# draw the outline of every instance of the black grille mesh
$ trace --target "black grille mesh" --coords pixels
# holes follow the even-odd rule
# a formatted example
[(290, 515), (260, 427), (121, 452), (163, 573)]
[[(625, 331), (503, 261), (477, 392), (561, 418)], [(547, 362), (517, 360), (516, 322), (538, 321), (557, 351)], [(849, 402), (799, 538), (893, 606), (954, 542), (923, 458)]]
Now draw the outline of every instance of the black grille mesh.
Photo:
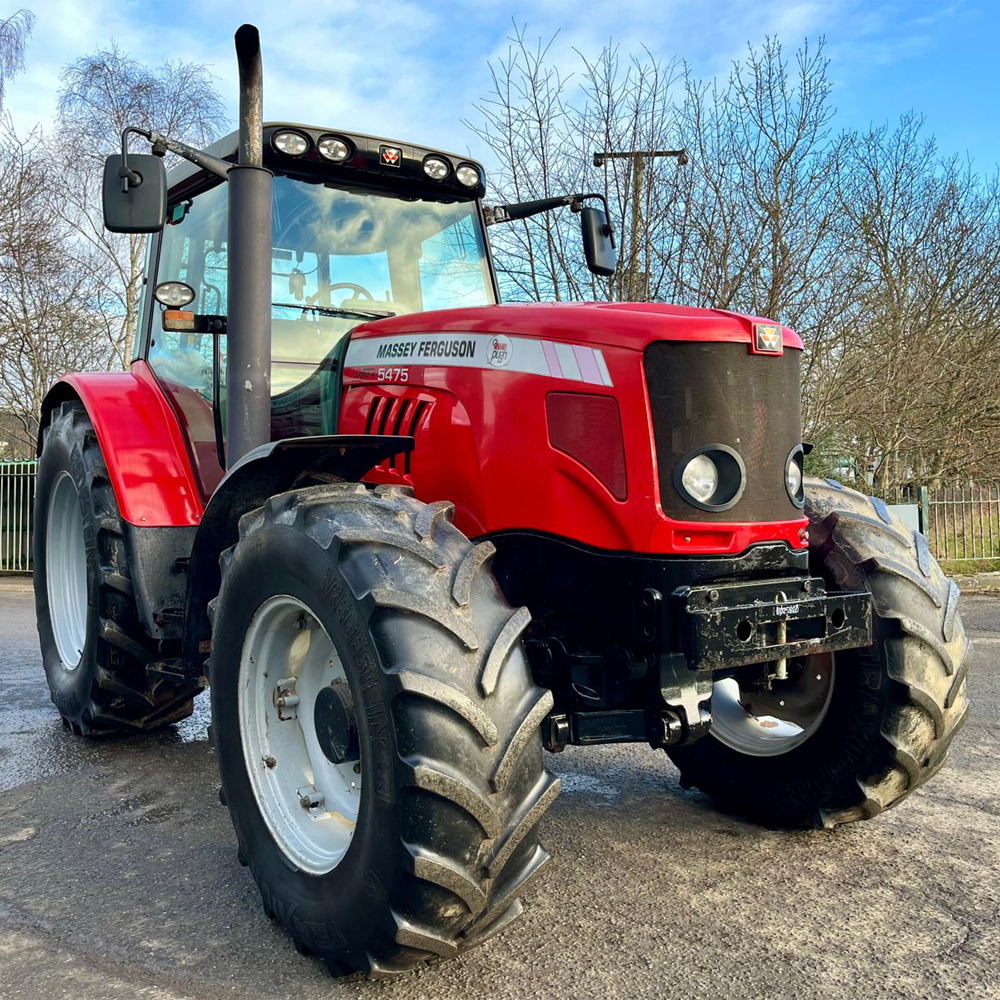
[[(643, 357), (656, 443), (661, 505), (666, 515), (682, 520), (748, 522), (788, 520), (802, 513), (789, 499), (784, 484), (784, 465), (791, 448), (801, 442), (800, 393), (800, 351), (787, 349), (781, 356), (753, 355), (746, 343), (659, 341), (649, 344)], [(672, 482), (674, 467), (683, 456), (702, 446), (715, 443), (729, 445), (742, 456), (746, 467), (747, 485), (740, 502), (725, 512), (705, 512), (684, 501)]]

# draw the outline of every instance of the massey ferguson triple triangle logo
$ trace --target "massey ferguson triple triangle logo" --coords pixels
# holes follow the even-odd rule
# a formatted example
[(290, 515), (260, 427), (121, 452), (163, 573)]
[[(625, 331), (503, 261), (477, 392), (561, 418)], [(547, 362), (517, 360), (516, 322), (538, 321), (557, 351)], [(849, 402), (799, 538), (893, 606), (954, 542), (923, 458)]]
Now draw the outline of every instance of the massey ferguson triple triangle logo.
[(385, 165), (396, 167), (401, 166), (401, 151), (399, 147), (387, 145), (380, 145), (380, 162)]
[(783, 353), (782, 327), (777, 324), (766, 324), (756, 323), (754, 327), (754, 337), (752, 348), (754, 353), (777, 354)]

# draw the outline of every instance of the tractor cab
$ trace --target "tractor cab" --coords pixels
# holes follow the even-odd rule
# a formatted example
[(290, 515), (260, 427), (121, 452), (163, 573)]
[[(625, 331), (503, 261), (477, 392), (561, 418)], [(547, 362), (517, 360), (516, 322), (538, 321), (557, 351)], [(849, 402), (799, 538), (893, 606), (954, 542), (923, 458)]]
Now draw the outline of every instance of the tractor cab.
[[(264, 128), (264, 164), (273, 171), (271, 258), (271, 438), (275, 440), (336, 432), (339, 348), (346, 346), (346, 334), (360, 322), (423, 311), (495, 304), (498, 296), (480, 199), (484, 191), (482, 166), (463, 157), (374, 137), (272, 123)], [(168, 174), (167, 225), (150, 240), (145, 303), (136, 355), (145, 358), (185, 420), (205, 495), (209, 496), (224, 472), (228, 210), (226, 183), (210, 172), (184, 161)], [(225, 161), (236, 158), (238, 134), (233, 132), (206, 151)]]

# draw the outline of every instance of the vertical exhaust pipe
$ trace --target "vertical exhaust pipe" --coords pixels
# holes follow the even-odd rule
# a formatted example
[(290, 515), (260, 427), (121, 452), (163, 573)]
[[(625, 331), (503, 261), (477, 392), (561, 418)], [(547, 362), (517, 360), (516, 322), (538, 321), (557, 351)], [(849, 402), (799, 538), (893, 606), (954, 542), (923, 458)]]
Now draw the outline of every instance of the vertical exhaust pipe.
[(228, 227), (226, 445), (227, 467), (232, 467), (246, 453), (270, 440), (272, 190), (273, 174), (263, 166), (263, 89), (259, 31), (256, 27), (244, 23), (235, 34), (240, 86), (238, 163), (228, 174)]

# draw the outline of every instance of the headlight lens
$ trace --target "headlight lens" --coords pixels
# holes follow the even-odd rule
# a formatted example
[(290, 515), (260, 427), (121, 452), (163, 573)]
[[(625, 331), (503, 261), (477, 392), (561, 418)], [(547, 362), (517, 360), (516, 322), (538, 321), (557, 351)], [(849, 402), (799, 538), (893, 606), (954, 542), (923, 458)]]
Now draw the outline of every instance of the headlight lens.
[(708, 503), (717, 490), (719, 482), (719, 470), (714, 461), (705, 454), (699, 454), (690, 459), (684, 467), (681, 477), (681, 481), (686, 491), (695, 499), (703, 503)]
[(350, 147), (344, 140), (334, 136), (325, 136), (320, 139), (317, 144), (318, 153), (325, 158), (334, 162), (341, 162), (347, 159), (350, 154)]
[(801, 490), (802, 484), (802, 474), (796, 461), (792, 460), (789, 464), (786, 473), (786, 482), (789, 493), (793, 496), (797, 496)]
[(467, 187), (475, 187), (479, 185), (481, 180), (479, 171), (474, 167), (468, 164), (462, 164), (456, 171), (456, 177), (460, 183)]
[(694, 451), (679, 460), (673, 471), (673, 484), (678, 493), (689, 503), (700, 509), (716, 512), (728, 510), (734, 506), (742, 496), (746, 483), (746, 471), (742, 458), (732, 447), (721, 443), (705, 446)]
[(798, 506), (802, 506), (804, 502), (803, 483), (803, 449), (801, 445), (797, 445), (790, 452), (786, 462), (785, 479), (786, 489), (791, 500)]
[(424, 172), (432, 179), (439, 181), (447, 177), (450, 172), (450, 167), (444, 160), (438, 157), (429, 157), (424, 160), (423, 167)]
[(185, 283), (176, 281), (166, 281), (157, 285), (154, 291), (155, 300), (168, 308), (182, 308), (192, 302), (195, 298), (195, 290)]
[(274, 148), (280, 152), (292, 156), (301, 156), (309, 150), (309, 140), (302, 134), (291, 131), (281, 131), (274, 134), (271, 141)]

